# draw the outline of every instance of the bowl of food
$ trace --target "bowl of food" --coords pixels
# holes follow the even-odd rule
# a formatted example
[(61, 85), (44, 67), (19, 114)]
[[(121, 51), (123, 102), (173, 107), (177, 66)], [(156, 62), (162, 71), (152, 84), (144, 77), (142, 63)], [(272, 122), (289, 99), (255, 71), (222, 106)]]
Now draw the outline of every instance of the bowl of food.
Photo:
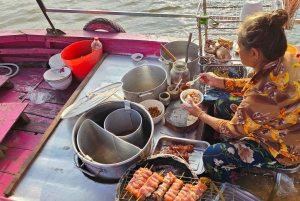
[(144, 101), (143, 101), (138, 104), (140, 104), (149, 112), (152, 118), (154, 124), (158, 123), (162, 118), (164, 114), (165, 110), (165, 108), (162, 102), (159, 101), (154, 99), (149, 99)]
[(197, 105), (201, 103), (203, 101), (204, 97), (202, 93), (198, 90), (194, 89), (187, 89), (183, 91), (182, 91), (180, 95), (180, 98), (183, 104), (189, 107), (193, 106), (190, 104), (189, 103), (189, 99), (190, 99)]

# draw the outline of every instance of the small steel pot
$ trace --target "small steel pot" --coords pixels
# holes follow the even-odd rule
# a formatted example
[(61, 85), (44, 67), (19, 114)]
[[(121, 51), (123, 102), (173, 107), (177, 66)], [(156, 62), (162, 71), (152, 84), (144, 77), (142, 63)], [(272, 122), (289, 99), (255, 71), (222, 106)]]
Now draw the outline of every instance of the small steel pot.
[[(189, 50), (187, 66), (190, 72), (190, 78), (193, 78), (194, 75), (198, 75), (200, 72), (200, 67), (198, 63), (199, 57), (198, 53), (199, 47), (198, 49), (199, 46), (194, 43), (190, 43), (189, 48)], [(188, 41), (174, 41), (164, 45), (176, 58), (177, 60), (181, 60), (185, 61), (186, 55), (186, 50), (188, 43)], [(162, 49), (160, 52), (161, 57), (158, 60), (162, 62), (162, 67), (166, 70), (168, 79), (168, 84), (170, 85), (171, 84), (170, 77), (170, 72), (174, 62), (173, 63), (171, 59)]]
[(158, 100), (159, 94), (167, 89), (167, 74), (165, 70), (161, 67), (153, 65), (146, 64), (141, 66), (136, 67), (128, 72), (122, 77), (121, 82), (123, 82), (122, 88), (125, 98), (130, 101), (139, 103), (144, 100), (150, 99), (154, 99)]

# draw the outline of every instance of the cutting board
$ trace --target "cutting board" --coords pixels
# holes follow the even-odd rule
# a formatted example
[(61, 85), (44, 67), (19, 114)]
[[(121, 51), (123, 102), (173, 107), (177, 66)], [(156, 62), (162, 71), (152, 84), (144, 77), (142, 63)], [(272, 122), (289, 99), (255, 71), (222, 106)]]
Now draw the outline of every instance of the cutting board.
[(166, 126), (177, 132), (188, 132), (193, 130), (197, 128), (199, 123), (199, 122), (198, 118), (188, 114), (190, 113), (182, 107), (180, 99), (177, 100), (173, 101), (168, 105), (168, 106), (165, 113), (165, 126)]

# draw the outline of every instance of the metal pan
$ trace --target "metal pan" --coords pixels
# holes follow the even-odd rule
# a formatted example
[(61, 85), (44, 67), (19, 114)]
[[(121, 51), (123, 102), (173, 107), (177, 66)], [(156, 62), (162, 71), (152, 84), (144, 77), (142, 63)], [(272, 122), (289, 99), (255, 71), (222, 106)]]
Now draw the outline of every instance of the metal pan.
[(194, 172), (198, 175), (204, 172), (204, 169), (202, 157), (203, 157), (203, 153), (210, 144), (208, 142), (204, 141), (194, 140), (181, 138), (169, 137), (161, 137), (157, 142), (152, 153), (153, 154), (158, 154), (163, 153), (161, 152), (172, 144), (180, 144), (185, 145), (190, 144), (194, 146), (194, 152), (190, 153), (189, 155), (189, 159), (188, 163), (191, 167)]

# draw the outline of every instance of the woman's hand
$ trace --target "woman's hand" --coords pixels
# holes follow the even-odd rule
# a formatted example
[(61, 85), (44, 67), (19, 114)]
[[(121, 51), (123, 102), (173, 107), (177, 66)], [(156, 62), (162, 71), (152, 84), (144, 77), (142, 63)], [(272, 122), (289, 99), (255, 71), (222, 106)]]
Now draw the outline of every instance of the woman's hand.
[(199, 77), (199, 80), (203, 83), (207, 85), (219, 87), (219, 83), (217, 82), (221, 79), (218, 76), (211, 72), (207, 72), (209, 73), (201, 73)]
[(196, 117), (198, 117), (198, 116), (202, 111), (201, 107), (202, 109), (202, 105), (201, 104), (197, 105), (191, 100), (193, 99), (188, 99), (187, 101), (191, 106), (192, 107), (185, 106), (187, 105), (182, 104), (182, 107), (188, 111), (190, 115), (192, 115)]

